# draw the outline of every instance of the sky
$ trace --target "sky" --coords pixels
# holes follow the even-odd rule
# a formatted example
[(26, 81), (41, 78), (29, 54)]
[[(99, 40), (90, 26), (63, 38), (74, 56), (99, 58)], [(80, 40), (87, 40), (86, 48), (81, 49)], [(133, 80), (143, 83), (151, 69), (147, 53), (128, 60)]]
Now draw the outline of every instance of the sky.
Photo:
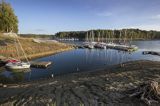
[(156, 30), (160, 31), (160, 0), (5, 0), (11, 4), (19, 20), (19, 33), (23, 33), (26, 34), (30, 33), (41, 34), (54, 34), (60, 31), (84, 31), (92, 29), (114, 29), (133, 28), (137, 28), (147, 30)]

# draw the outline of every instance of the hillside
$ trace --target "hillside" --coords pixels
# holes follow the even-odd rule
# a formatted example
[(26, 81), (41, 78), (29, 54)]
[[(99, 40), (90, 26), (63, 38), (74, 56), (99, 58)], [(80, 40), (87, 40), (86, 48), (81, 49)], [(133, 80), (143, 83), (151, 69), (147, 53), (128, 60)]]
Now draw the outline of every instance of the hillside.
[[(72, 49), (72, 46), (57, 42), (52, 41), (50, 42), (46, 41), (45, 43), (45, 41), (41, 42), (36, 42), (35, 39), (31, 38), (27, 38), (19, 37), (18, 38), (25, 52), (30, 59), (52, 54), (59, 52), (68, 50)], [(24, 58), (24, 56), (22, 50), (21, 50), (19, 45), (17, 43), (18, 52), (17, 52), (15, 41), (15, 38), (13, 37), (8, 37), (1, 34), (0, 35), (0, 55), (2, 56), (9, 57), (18, 58), (18, 54), (19, 51), (20, 58)]]

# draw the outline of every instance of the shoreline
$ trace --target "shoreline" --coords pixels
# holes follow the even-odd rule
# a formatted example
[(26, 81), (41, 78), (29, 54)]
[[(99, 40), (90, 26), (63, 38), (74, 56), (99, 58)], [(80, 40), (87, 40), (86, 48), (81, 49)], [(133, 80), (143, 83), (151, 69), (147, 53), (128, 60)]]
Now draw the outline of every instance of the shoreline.
[[(132, 68), (133, 70), (133, 66), (131, 66), (132, 65), (134, 64), (135, 66), (135, 63), (137, 67), (135, 68), (137, 69), (141, 69), (145, 67), (152, 68), (151, 66), (154, 66), (155, 63), (155, 67), (158, 63), (160, 65), (160, 61), (144, 60), (133, 60), (135, 61), (131, 61), (125, 62), (120, 64), (112, 65), (106, 68), (101, 68), (90, 71), (77, 72), (65, 74), (54, 76), (54, 78), (45, 78), (33, 80), (16, 83), (10, 84), (4, 84), (7, 85), (18, 85), (31, 84), (31, 85), (38, 82), (42, 83), (50, 81), (57, 79), (61, 79), (62, 77), (66, 77), (71, 76), (72, 79), (74, 77), (72, 76), (85, 77), (87, 76), (88, 78), (88, 74), (90, 76), (105, 73), (105, 74), (108, 73), (106, 74), (111, 73), (117, 71), (117, 72), (121, 72), (121, 70), (125, 70), (125, 71), (129, 70), (126, 68), (130, 68), (130, 65)], [(150, 66), (142, 66), (143, 62), (145, 64), (152, 65)], [(158, 66), (159, 69), (160, 67), (160, 66)], [(107, 72), (104, 71), (108, 70), (107, 71)]]
[[(102, 104), (111, 106), (114, 105), (139, 105), (144, 106), (146, 105), (142, 102), (136, 99), (130, 98), (127, 97), (125, 91), (131, 89), (135, 88), (142, 83), (151, 80), (155, 80), (159, 82), (160, 84), (160, 62), (145, 60), (141, 60), (139, 61), (134, 61), (128, 62), (123, 64), (123, 66), (119, 65), (114, 65), (113, 67), (106, 69), (100, 69), (101, 71), (98, 70), (93, 72), (89, 72), (75, 73), (59, 76), (57, 76), (54, 78), (44, 80), (28, 82), (29, 83), (23, 83), (6, 87), (7, 88), (0, 88), (0, 104), (4, 105), (8, 104), (9, 105), (14, 103), (18, 104), (22, 104), (24, 103), (28, 105), (31, 105), (33, 103), (37, 104), (37, 105), (42, 103), (51, 105), (55, 104), (58, 105), (62, 105), (66, 103), (70, 105), (93, 105), (101, 103)], [(40, 98), (38, 99), (35, 98)], [(33, 101), (38, 101), (36, 102)]]

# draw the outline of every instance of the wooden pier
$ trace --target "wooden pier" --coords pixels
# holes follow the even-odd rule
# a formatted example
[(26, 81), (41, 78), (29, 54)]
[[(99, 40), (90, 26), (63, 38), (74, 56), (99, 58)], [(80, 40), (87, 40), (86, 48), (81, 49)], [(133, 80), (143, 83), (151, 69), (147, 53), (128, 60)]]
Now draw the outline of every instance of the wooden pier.
[(31, 62), (31, 67), (36, 68), (46, 68), (53, 63), (51, 62)]

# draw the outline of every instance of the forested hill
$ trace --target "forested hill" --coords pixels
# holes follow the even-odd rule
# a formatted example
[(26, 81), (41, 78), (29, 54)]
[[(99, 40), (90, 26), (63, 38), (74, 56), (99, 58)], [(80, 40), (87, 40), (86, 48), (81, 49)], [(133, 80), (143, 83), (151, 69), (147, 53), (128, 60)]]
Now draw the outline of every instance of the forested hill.
[(81, 31), (76, 31), (66, 32), (62, 32), (56, 33), (56, 37), (63, 38), (70, 38), (74, 37), (75, 38), (84, 39), (87, 35), (89, 36), (93, 35), (92, 36), (94, 35), (95, 38), (98, 38), (98, 36), (100, 37), (107, 38), (105, 37), (110, 38), (125, 38), (140, 39), (160, 39), (160, 31), (148, 31), (136, 29), (123, 29), (121, 30), (97, 30)]

